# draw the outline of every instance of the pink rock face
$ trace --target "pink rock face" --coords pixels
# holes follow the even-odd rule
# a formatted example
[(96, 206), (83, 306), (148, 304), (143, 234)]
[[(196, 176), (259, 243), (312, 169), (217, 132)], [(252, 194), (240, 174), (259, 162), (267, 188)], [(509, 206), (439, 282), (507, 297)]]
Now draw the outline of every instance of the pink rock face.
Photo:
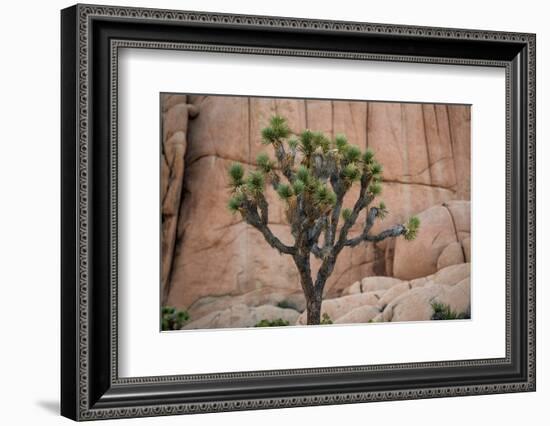
[(393, 273), (395, 277), (406, 280), (423, 277), (434, 273), (444, 267), (469, 261), (470, 221), (470, 201), (451, 201), (440, 205), (434, 206), (418, 215), (421, 223), (420, 229), (415, 240), (410, 242), (403, 239), (397, 239), (395, 243), (395, 250), (393, 268)]
[[(268, 245), (260, 234), (227, 209), (228, 191), (227, 169), (233, 161), (252, 167), (258, 154), (263, 151), (272, 156), (272, 151), (261, 144), (260, 132), (273, 114), (285, 115), (293, 131), (299, 132), (306, 128), (324, 131), (328, 136), (345, 133), (349, 141), (363, 149), (371, 147), (384, 168), (383, 192), (379, 198), (388, 206), (389, 214), (374, 226), (373, 233), (406, 220), (410, 216), (439, 204), (422, 222), (419, 242), (408, 243), (401, 238), (343, 250), (325, 289), (325, 297), (337, 297), (354, 282), (373, 275), (395, 277), (407, 280), (436, 273), (439, 256), (450, 243), (459, 241), (469, 256), (469, 215), (458, 202), (455, 207), (451, 200), (470, 199), (470, 110), (469, 106), (256, 98), (223, 96), (194, 96), (168, 95), (163, 98), (163, 147), (161, 186), (163, 196), (162, 277), (168, 292), (164, 303), (185, 309), (207, 298), (235, 297), (259, 291), (299, 295), (301, 289), (296, 269), (291, 258), (280, 254)], [(292, 243), (283, 205), (270, 187), (268, 191), (271, 230), (284, 242)], [(431, 232), (424, 232), (425, 222), (428, 228), (442, 231), (433, 244), (427, 239)], [(445, 266), (455, 261), (456, 249), (440, 262)], [(362, 228), (357, 223), (350, 238)], [(344, 204), (349, 205), (354, 201), (350, 195)], [(449, 207), (440, 206), (445, 201)]]
[(335, 324), (364, 323), (372, 322), (376, 316), (380, 315), (380, 311), (376, 307), (369, 305), (365, 305), (360, 307), (352, 309), (351, 311), (334, 321)]
[[(325, 300), (322, 305), (321, 315), (327, 314), (331, 320), (339, 319), (356, 308), (367, 306), (375, 307), (378, 301), (378, 297), (370, 292), (368, 293), (364, 293), (340, 297), (338, 298)], [(296, 324), (299, 325), (305, 325), (307, 317), (307, 310), (298, 317)]]
[(161, 268), (161, 275), (162, 303), (165, 303), (171, 289), (172, 282), (170, 276), (174, 259), (173, 255), (176, 248), (177, 229), (182, 199), (182, 191), (184, 178), (185, 164), (184, 158), (187, 150), (187, 133), (189, 119), (195, 117), (198, 111), (196, 107), (187, 103), (187, 95), (162, 95), (163, 113), (163, 140), (161, 152), (161, 198), (162, 226), (161, 249), (162, 253)]

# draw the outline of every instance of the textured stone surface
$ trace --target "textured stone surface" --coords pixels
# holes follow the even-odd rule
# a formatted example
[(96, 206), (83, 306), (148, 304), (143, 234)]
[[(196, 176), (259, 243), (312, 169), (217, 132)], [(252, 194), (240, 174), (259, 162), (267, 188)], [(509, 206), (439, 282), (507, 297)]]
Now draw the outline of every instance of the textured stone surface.
[(395, 278), (389, 277), (373, 276), (375, 277), (366, 277), (361, 280), (361, 284), (362, 292), (367, 292), (379, 290), (387, 290), (394, 286), (394, 285), (398, 284), (402, 282), (401, 280)]
[(356, 281), (350, 286), (345, 288), (342, 292), (342, 296), (344, 296), (354, 294), (362, 293), (362, 288), (361, 283), (360, 281)]
[(409, 321), (419, 321), (432, 319), (433, 311), (432, 303), (441, 303), (447, 305), (457, 313), (470, 312), (470, 263), (465, 263), (458, 265), (453, 265), (445, 268), (433, 275), (409, 282), (411, 289), (403, 292), (397, 297), (392, 299), (383, 309), (382, 318), (384, 322)]
[(430, 320), (434, 312), (432, 304), (437, 302), (450, 306), (451, 310), (459, 314), (470, 311), (470, 287), (469, 278), (454, 286), (430, 284), (412, 290), (403, 294), (388, 305), (384, 310), (382, 315), (385, 322), (416, 321)]
[[(206, 300), (222, 305), (237, 297), (256, 294), (262, 289), (267, 293), (291, 295), (298, 301), (301, 290), (295, 267), (289, 256), (281, 256), (264, 241), (261, 235), (227, 210), (227, 169), (234, 160), (251, 166), (259, 152), (272, 153), (260, 143), (260, 132), (273, 113), (285, 115), (294, 131), (306, 128), (323, 131), (331, 136), (344, 132), (352, 144), (373, 149), (384, 168), (383, 199), (389, 209), (387, 217), (375, 225), (374, 232), (397, 223), (434, 205), (446, 203), (447, 216), (455, 216), (460, 241), (469, 258), (469, 213), (464, 215), (460, 203), (453, 204), (452, 200), (469, 199), (470, 151), (470, 109), (466, 106), (435, 105), (234, 97), (165, 95), (163, 102), (163, 155), (161, 159), (161, 192), (163, 196), (163, 210), (162, 277), (170, 290), (166, 303), (182, 308), (198, 306)], [(344, 249), (326, 286), (325, 298), (336, 298), (355, 281), (364, 284), (363, 278), (373, 276), (393, 276), (407, 280), (436, 273), (438, 259), (446, 245), (437, 240), (434, 248), (426, 243), (430, 266), (417, 267), (419, 258), (425, 258), (423, 248), (402, 245), (400, 239)], [(292, 241), (285, 218), (283, 205), (270, 189), (270, 228), (285, 242)], [(347, 206), (353, 202), (351, 195), (346, 200)], [(170, 191), (180, 196), (166, 197)], [(247, 301), (257, 306), (262, 301)], [(361, 226), (355, 226), (353, 232), (359, 232)], [(454, 241), (449, 230), (449, 243)]]
[(370, 277), (367, 277), (355, 282), (350, 286), (346, 288), (342, 291), (342, 295), (354, 294), (372, 292), (383, 292), (389, 289), (396, 284), (400, 283), (403, 281), (391, 277), (379, 276), (374, 276)]
[(470, 241), (470, 237), (467, 237), (461, 241), (463, 250), (464, 250), (464, 254), (466, 262), (471, 262), (471, 254)]
[(266, 320), (273, 321), (279, 319), (286, 321), (290, 324), (294, 323), (299, 314), (296, 310), (287, 309), (266, 305), (267, 306), (252, 307), (242, 304), (238, 304), (221, 311), (215, 311), (199, 319), (186, 324), (183, 329), (233, 328), (253, 327), (262, 320)]
[(471, 267), (470, 263), (461, 263), (463, 264), (452, 265), (445, 268), (430, 276), (426, 277), (426, 280), (433, 282), (437, 284), (448, 285), (454, 285), (466, 278), (470, 276)]
[(333, 322), (336, 324), (359, 323), (367, 323), (372, 321), (376, 317), (381, 313), (378, 308), (370, 305), (366, 305), (354, 309), (340, 317)]
[[(448, 305), (457, 313), (470, 312), (470, 263), (447, 266), (435, 274), (409, 281), (403, 281), (387, 277), (369, 277), (363, 280), (363, 291), (323, 301), (322, 313), (327, 313), (335, 324), (424, 320), (429, 320), (433, 314), (432, 302), (438, 302)], [(191, 322), (183, 328), (249, 327), (263, 319), (274, 320), (279, 318), (287, 320), (292, 325), (304, 325), (306, 320), (305, 299), (301, 292), (290, 292), (266, 287), (236, 296), (205, 297), (198, 300), (189, 307)]]
[(399, 296), (410, 290), (411, 288), (408, 282), (403, 282), (393, 286), (385, 292), (383, 296), (378, 300), (377, 305), (381, 310), (385, 308), (388, 304)]
[(202, 297), (189, 306), (188, 311), (192, 320), (198, 319), (215, 311), (223, 310), (234, 305), (243, 304), (250, 307), (255, 307), (263, 305), (290, 307), (299, 312), (305, 311), (305, 299), (301, 291), (295, 292), (290, 292), (269, 287), (265, 287), (240, 295), (235, 296), (227, 295)]
[(177, 240), (177, 229), (181, 206), (185, 167), (184, 159), (188, 145), (187, 135), (189, 119), (197, 116), (198, 111), (197, 107), (188, 103), (187, 96), (181, 95), (162, 95), (163, 111), (162, 115), (163, 125), (163, 142), (161, 148), (161, 206), (162, 218), (161, 241), (161, 291), (162, 303), (165, 304), (173, 283), (170, 276), (172, 269)]
[[(355, 308), (366, 305), (376, 306), (379, 298), (372, 292), (367, 293), (345, 296), (333, 299), (328, 299), (323, 301), (321, 311), (321, 315), (326, 313), (332, 321), (335, 321)], [(299, 325), (305, 325), (307, 317), (307, 310), (300, 315), (296, 323)]]
[(456, 264), (464, 263), (465, 261), (464, 251), (461, 242), (451, 242), (448, 246), (444, 248), (437, 261), (437, 271), (448, 266)]
[(465, 250), (463, 248), (463, 241), (467, 239), (469, 248), (470, 228), (470, 201), (455, 201), (434, 206), (418, 214), (421, 224), (420, 229), (415, 240), (410, 242), (403, 239), (395, 239), (395, 247), (393, 269), (393, 275), (399, 278), (409, 280), (425, 276), (434, 273), (439, 269), (456, 263), (460, 263), (466, 260)]

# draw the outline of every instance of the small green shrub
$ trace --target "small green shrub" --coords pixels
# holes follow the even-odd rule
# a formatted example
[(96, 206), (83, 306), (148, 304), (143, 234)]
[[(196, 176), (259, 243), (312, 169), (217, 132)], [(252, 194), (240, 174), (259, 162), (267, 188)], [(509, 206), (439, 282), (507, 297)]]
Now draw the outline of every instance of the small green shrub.
[(162, 315), (162, 323), (161, 321), (163, 331), (178, 330), (182, 328), (182, 326), (190, 320), (190, 314), (185, 310), (178, 310), (177, 308), (169, 306), (164, 306), (161, 311)]
[(255, 327), (273, 327), (288, 326), (289, 322), (280, 318), (271, 321), (266, 319), (262, 319), (262, 320), (255, 324)]
[(323, 313), (320, 324), (323, 325), (328, 325), (333, 324), (333, 322), (330, 317), (327, 313)]
[(470, 314), (467, 312), (458, 313), (452, 310), (449, 305), (437, 302), (435, 302), (431, 305), (434, 311), (434, 312), (431, 318), (433, 320), (447, 320), (466, 319), (470, 319)]

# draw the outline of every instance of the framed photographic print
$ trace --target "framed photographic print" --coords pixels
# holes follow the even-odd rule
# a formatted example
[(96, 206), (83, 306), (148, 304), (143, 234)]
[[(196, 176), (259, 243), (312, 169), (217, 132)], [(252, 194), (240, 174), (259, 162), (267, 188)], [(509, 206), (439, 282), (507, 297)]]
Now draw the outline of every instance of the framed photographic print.
[(132, 417), (528, 391), (535, 391), (535, 35), (529, 34), (86, 5), (76, 5), (61, 12), (62, 40), (62, 415), (77, 420)]

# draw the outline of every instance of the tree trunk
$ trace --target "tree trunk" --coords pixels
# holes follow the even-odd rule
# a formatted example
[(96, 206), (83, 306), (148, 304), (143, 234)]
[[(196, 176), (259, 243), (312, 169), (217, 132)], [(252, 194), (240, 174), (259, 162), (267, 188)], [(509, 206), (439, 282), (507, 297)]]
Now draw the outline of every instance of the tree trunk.
[(310, 298), (306, 296), (307, 308), (307, 325), (320, 325), (321, 317), (321, 313), (322, 297), (314, 293)]

